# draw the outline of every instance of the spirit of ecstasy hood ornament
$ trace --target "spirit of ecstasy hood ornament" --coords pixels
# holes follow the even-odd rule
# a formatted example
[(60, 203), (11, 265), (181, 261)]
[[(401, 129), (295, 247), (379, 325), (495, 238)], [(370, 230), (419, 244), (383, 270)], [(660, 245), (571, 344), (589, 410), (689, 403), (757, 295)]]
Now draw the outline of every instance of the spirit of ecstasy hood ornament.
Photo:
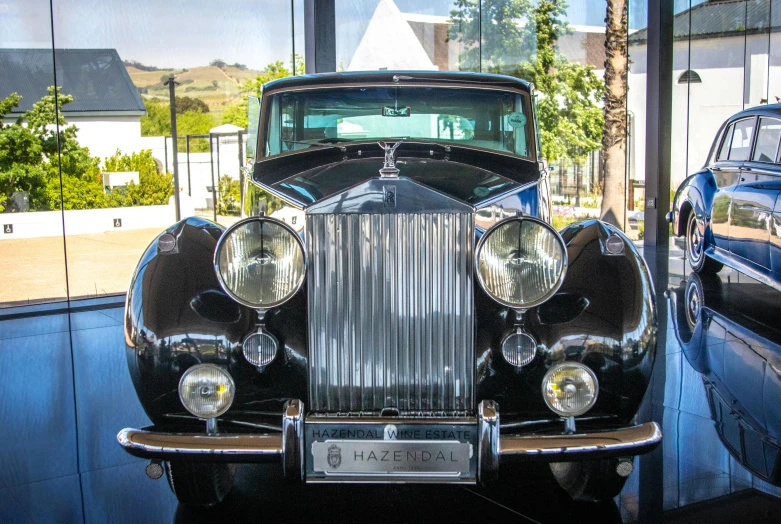
[(399, 170), (395, 166), (395, 161), (394, 156), (396, 149), (402, 144), (402, 140), (392, 145), (389, 145), (381, 141), (377, 144), (384, 150), (385, 154), (384, 165), (379, 171), (382, 178), (397, 178), (399, 174)]

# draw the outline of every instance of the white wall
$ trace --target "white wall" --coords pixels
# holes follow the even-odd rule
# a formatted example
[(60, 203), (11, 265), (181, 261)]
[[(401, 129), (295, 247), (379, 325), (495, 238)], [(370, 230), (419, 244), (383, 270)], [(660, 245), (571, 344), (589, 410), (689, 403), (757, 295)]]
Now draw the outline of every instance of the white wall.
[[(64, 212), (65, 233), (69, 235), (90, 234), (133, 229), (154, 228), (164, 229), (175, 222), (175, 211), (173, 205), (165, 205), (85, 210), (70, 210)], [(63, 213), (59, 211), (46, 211), (44, 212), (7, 213), (0, 214), (0, 242), (3, 240), (52, 236), (63, 236)], [(13, 224), (13, 233), (4, 233), (8, 224)], [(121, 219), (121, 227), (115, 227), (115, 219)]]
[[(182, 191), (185, 195), (191, 190), (192, 202), (196, 209), (212, 209), (212, 193), (206, 189), (212, 185), (212, 168), (211, 157), (208, 152), (190, 154), (190, 184), (188, 189), (188, 167), (187, 156), (185, 152), (178, 152), (179, 174), (179, 184)], [(239, 180), (239, 171), (238, 144), (234, 135), (220, 137), (219, 160), (217, 156), (216, 145), (217, 137), (214, 138), (214, 180), (217, 185), (220, 175), (228, 175), (235, 180)], [(166, 160), (163, 137), (141, 137), (139, 141), (140, 149), (152, 149), (152, 154), (164, 167)], [(173, 151), (170, 137), (168, 140), (167, 165), (166, 169), (173, 174)]]
[[(726, 119), (743, 109), (757, 105), (765, 98), (768, 72), (762, 66), (768, 63), (768, 35), (751, 35), (746, 39), (742, 36), (692, 40), (690, 49), (688, 41), (675, 41), (673, 61), (673, 89), (671, 187), (676, 188), (685, 177), (701, 168), (705, 162), (712, 143), (719, 128)], [(630, 167), (633, 178), (644, 179), (645, 153), (646, 64), (646, 45), (630, 46), (630, 65), (628, 107), (634, 118), (634, 133), (632, 137)], [(692, 69), (700, 76), (702, 84), (678, 84), (678, 78), (687, 69)], [(770, 83), (781, 81), (781, 63), (773, 63), (771, 55)], [(771, 91), (770, 102), (776, 103)]]
[(101, 158), (101, 163), (104, 158), (113, 155), (118, 148), (125, 154), (141, 150), (140, 143), (141, 132), (140, 125), (140, 116), (106, 116), (84, 117), (66, 114), (66, 121), (78, 128), (77, 138), (81, 146), (88, 147), (92, 156)]

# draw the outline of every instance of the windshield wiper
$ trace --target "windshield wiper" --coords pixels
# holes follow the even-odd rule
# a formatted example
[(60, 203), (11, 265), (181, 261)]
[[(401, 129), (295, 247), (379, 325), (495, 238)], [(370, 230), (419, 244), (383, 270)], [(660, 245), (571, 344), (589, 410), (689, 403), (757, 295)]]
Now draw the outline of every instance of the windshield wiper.
[(351, 140), (347, 139), (327, 138), (317, 140), (302, 141), (292, 140), (282, 140), (282, 142), (293, 144), (300, 144), (305, 145), (309, 147), (317, 146), (324, 147), (333, 147), (341, 149), (342, 147), (336, 144), (343, 142), (350, 142)]

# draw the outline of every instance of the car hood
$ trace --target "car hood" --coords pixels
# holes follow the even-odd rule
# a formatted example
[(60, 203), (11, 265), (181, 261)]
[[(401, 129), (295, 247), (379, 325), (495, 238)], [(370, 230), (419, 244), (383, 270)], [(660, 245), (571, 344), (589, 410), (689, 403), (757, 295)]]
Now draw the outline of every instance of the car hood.
[[(405, 143), (397, 149), (396, 162), (400, 177), (421, 185), (475, 208), (500, 196), (534, 183), (539, 179), (539, 170), (535, 162), (515, 156), (470, 148), (427, 143)], [(303, 209), (379, 177), (379, 170), (384, 166), (384, 152), (374, 141), (337, 147), (325, 146), (276, 156), (254, 163), (253, 180), (272, 193)]]

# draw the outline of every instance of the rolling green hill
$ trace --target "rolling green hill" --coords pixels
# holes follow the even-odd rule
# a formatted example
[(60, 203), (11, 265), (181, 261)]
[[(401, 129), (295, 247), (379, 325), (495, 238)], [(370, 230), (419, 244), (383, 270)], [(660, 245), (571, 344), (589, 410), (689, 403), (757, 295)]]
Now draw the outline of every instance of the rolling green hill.
[(179, 70), (167, 69), (155, 71), (144, 71), (131, 65), (126, 65), (126, 69), (135, 85), (144, 99), (156, 98), (167, 100), (169, 95), (167, 87), (162, 84), (172, 72), (180, 84), (177, 88), (177, 95), (201, 99), (207, 104), (218, 124), (226, 106), (238, 99), (240, 95), (240, 85), (243, 80), (258, 75), (258, 71), (227, 66), (220, 68), (213, 66), (205, 66)]

